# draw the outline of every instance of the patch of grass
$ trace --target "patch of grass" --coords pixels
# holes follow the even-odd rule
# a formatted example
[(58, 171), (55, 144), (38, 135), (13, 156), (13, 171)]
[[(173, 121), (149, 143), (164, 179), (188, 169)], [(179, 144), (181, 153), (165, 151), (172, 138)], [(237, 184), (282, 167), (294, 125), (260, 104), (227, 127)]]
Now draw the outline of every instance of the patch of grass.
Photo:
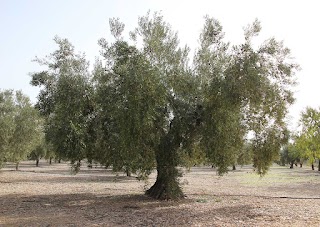
[(236, 177), (240, 184), (250, 186), (264, 186), (278, 184), (303, 183), (304, 182), (312, 181), (314, 180), (314, 176), (302, 174), (304, 172), (298, 169), (296, 170), (289, 169), (286, 167), (272, 167), (269, 171), (265, 176), (261, 177), (257, 174), (253, 173), (240, 174)]
[(207, 200), (202, 198), (198, 198), (200, 199), (196, 199), (196, 202), (201, 203), (207, 203)]

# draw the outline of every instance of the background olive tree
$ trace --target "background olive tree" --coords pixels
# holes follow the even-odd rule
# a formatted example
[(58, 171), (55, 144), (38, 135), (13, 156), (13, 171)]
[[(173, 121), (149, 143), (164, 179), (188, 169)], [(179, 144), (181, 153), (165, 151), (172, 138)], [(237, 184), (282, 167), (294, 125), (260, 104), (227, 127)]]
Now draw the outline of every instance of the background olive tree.
[(74, 48), (68, 40), (55, 37), (54, 41), (58, 44), (58, 49), (44, 59), (37, 58), (35, 61), (48, 68), (44, 71), (32, 74), (32, 79), (31, 84), (41, 88), (38, 98), (38, 102), (36, 106), (45, 119), (45, 129), (47, 142), (52, 144), (57, 157), (61, 159), (70, 160), (75, 170), (78, 171), (82, 160), (88, 157), (86, 153), (88, 149), (87, 139), (89, 135), (87, 130), (91, 122), (91, 115), (92, 109), (90, 103), (91, 86), (89, 80), (88, 63), (85, 59), (84, 55), (75, 53)]
[(10, 90), (5, 90), (0, 92), (0, 166), (5, 162), (15, 162), (17, 171), (20, 161), (25, 160), (34, 148), (38, 145), (43, 129), (42, 121), (38, 113), (32, 105), (28, 97), (23, 94), (19, 91), (14, 92)]
[(311, 165), (314, 171), (314, 164), (318, 159), (318, 169), (320, 172), (320, 111), (314, 108), (308, 107), (303, 111), (302, 111), (300, 119), (301, 129), (298, 133), (298, 135), (295, 140), (296, 146), (300, 152), (302, 157), (308, 160)]

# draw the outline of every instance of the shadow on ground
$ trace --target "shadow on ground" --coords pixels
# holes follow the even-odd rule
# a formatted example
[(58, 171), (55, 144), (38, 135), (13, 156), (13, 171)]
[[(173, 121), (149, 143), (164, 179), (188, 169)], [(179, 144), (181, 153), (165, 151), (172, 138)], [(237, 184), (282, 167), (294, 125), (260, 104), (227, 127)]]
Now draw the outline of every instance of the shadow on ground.
[(9, 226), (73, 226), (97, 225), (112, 226), (126, 226), (130, 225), (135, 226), (189, 226), (202, 221), (204, 217), (210, 224), (225, 218), (231, 219), (235, 215), (244, 221), (251, 219), (257, 216), (249, 205), (238, 205), (219, 208), (211, 208), (204, 212), (195, 210), (193, 206), (198, 204), (193, 200), (187, 199), (179, 202), (171, 201), (157, 201), (149, 198), (143, 195), (128, 195), (116, 196), (85, 194), (68, 194), (66, 195), (56, 195), (28, 196), (18, 195), (1, 197), (0, 208), (0, 225)]

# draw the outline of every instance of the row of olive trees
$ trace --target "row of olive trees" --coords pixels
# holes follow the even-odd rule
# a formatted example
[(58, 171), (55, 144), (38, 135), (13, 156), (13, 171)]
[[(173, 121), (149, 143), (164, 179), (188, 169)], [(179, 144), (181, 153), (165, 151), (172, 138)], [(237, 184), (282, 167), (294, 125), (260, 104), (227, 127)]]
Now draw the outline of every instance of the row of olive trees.
[(0, 167), (6, 162), (12, 162), (16, 163), (16, 169), (18, 169), (19, 162), (26, 159), (29, 154), (39, 145), (39, 142), (43, 136), (43, 123), (37, 111), (30, 102), (29, 98), (21, 93), (20, 91), (14, 92), (10, 90), (0, 91)]
[(215, 166), (219, 174), (223, 174), (245, 154), (248, 132), (252, 137), (250, 148), (252, 161), (259, 174), (265, 174), (271, 164), (278, 154), (280, 148), (287, 140), (286, 125), (284, 121), (288, 106), (293, 103), (291, 88), (294, 83), (294, 73), (298, 66), (290, 61), (290, 51), (271, 37), (255, 49), (253, 38), (259, 34), (261, 28), (258, 20), (244, 29), (244, 43), (232, 46), (225, 41), (222, 27), (218, 21), (207, 16), (199, 38), (200, 45), (196, 50), (192, 62), (189, 61), (190, 48), (179, 43), (178, 36), (157, 12), (153, 16), (147, 15), (139, 18), (137, 28), (130, 33), (130, 40), (126, 41), (123, 36), (124, 26), (118, 19), (110, 19), (110, 26), (114, 41), (100, 40), (102, 60), (97, 60), (93, 71), (89, 72), (85, 55), (76, 53), (71, 43), (67, 39), (54, 38), (59, 48), (45, 58), (35, 60), (46, 68), (43, 72), (33, 73), (31, 84), (41, 88), (36, 106), (45, 120), (44, 128), (47, 141), (51, 143), (58, 156), (66, 160), (70, 160), (76, 171), (80, 168), (82, 160), (94, 161), (106, 166), (112, 166), (114, 170), (123, 170), (143, 176), (148, 176), (153, 169), (157, 169), (157, 178), (155, 183), (146, 193), (152, 197), (160, 199), (183, 198), (183, 193), (179, 184), (179, 175), (178, 166), (189, 166), (205, 160)]

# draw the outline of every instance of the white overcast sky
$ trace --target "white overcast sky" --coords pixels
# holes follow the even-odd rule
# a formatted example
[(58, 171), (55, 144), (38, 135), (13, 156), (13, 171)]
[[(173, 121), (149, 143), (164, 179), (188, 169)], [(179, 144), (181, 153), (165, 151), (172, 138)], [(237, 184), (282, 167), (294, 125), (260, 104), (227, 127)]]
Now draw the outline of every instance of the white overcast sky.
[(20, 89), (35, 102), (38, 90), (29, 85), (30, 78), (27, 73), (39, 70), (39, 66), (31, 61), (36, 56), (42, 57), (56, 49), (52, 40), (55, 35), (70, 39), (77, 51), (86, 53), (88, 59), (93, 64), (95, 56), (99, 56), (99, 48), (96, 41), (102, 37), (109, 38), (108, 19), (112, 17), (119, 17), (126, 25), (125, 33), (131, 30), (137, 25), (138, 16), (146, 15), (148, 10), (155, 11), (161, 11), (166, 21), (172, 25), (173, 29), (177, 30), (182, 44), (187, 44), (193, 49), (197, 47), (197, 40), (204, 21), (203, 16), (208, 15), (214, 17), (220, 21), (226, 34), (226, 39), (236, 44), (243, 40), (243, 27), (257, 18), (261, 21), (262, 25), (261, 37), (265, 39), (273, 36), (279, 40), (283, 40), (286, 46), (292, 50), (292, 55), (302, 68), (297, 74), (299, 84), (295, 89), (296, 103), (290, 108), (291, 122), (291, 128), (295, 127), (301, 111), (307, 106), (316, 107), (320, 106), (319, 67), (320, 41), (319, 24), (320, 20), (319, 3), (315, 0), (304, 1), (268, 0), (199, 0), (195, 1), (171, 0), (144, 1), (140, 0), (64, 0), (0, 0), (0, 89)]

